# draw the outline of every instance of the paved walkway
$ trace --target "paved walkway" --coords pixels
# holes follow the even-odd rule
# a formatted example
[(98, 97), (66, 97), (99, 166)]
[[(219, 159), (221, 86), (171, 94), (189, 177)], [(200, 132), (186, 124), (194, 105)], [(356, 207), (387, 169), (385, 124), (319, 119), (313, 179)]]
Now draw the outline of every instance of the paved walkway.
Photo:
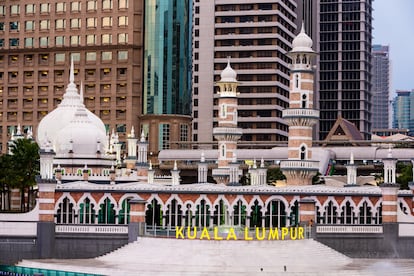
[(291, 241), (246, 241), (242, 240), (232, 241), (184, 240), (157, 238), (141, 238), (136, 242), (132, 243), (106, 255), (92, 259), (70, 260), (25, 260), (17, 265), (29, 267), (37, 267), (106, 275), (245, 275), (381, 275), (414, 275), (414, 260), (393, 260), (351, 259), (311, 239)]

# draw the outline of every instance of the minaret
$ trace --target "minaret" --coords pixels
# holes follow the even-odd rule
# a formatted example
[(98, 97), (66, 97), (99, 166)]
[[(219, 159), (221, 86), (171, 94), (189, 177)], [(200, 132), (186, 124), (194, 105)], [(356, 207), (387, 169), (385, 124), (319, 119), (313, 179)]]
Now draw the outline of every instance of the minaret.
[(313, 94), (314, 78), (314, 74), (311, 62), (316, 53), (311, 49), (313, 43), (310, 37), (306, 35), (303, 25), (301, 31), (295, 38), (292, 43), (293, 48), (289, 54), (292, 60), (290, 76), (290, 85), (289, 108), (284, 110), (282, 114), (289, 126), (288, 141), (288, 160), (281, 161), (281, 168), (286, 177), (287, 185), (312, 185), (312, 178), (317, 172), (319, 168), (319, 162), (312, 159), (312, 126), (317, 123), (319, 116), (319, 111), (313, 109), (313, 103), (314, 99)]
[(351, 152), (349, 165), (348, 163), (346, 166), (347, 170), (347, 180), (346, 185), (348, 186), (352, 186), (356, 185), (357, 181), (357, 167), (354, 161), (354, 157), (353, 152)]
[(233, 160), (233, 156), (235, 156), (237, 147), (237, 142), (240, 138), (242, 134), (242, 130), (237, 127), (237, 91), (238, 81), (236, 80), (237, 74), (230, 66), (230, 62), (229, 59), (227, 65), (221, 74), (221, 80), (217, 82), (219, 89), (218, 93), (220, 96), (218, 100), (218, 105), (219, 109), (218, 116), (218, 127), (213, 128), (213, 135), (218, 141), (218, 169), (213, 170), (212, 174), (217, 183), (222, 184), (228, 184), (230, 175), (229, 169), (229, 165)]
[(135, 136), (135, 134), (134, 127), (132, 126), (130, 134), (128, 134), (127, 139), (128, 155), (126, 159), (125, 160), (126, 165), (128, 169), (134, 169), (136, 164), (137, 158), (137, 143), (138, 139)]

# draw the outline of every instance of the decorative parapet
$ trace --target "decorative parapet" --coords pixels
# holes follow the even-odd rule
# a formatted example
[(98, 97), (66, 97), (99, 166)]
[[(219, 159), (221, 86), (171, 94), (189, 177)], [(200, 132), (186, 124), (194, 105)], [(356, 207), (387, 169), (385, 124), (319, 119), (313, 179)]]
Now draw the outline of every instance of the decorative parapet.
[(342, 233), (348, 234), (346, 233), (353, 234), (359, 234), (363, 233), (372, 234), (382, 234), (383, 232), (383, 226), (381, 225), (321, 225), (316, 227), (316, 233), (339, 233), (344, 234)]
[(80, 233), (101, 234), (128, 234), (128, 225), (56, 225), (55, 232), (58, 233)]
[(320, 114), (319, 110), (311, 109), (305, 109), (301, 108), (295, 109), (290, 108), (282, 111), (282, 118), (286, 119), (289, 118), (293, 117), (295, 118), (299, 117), (304, 118), (313, 118), (318, 119), (320, 115)]
[(319, 161), (309, 160), (284, 160), (280, 163), (280, 167), (283, 171), (283, 169), (296, 170), (310, 170), (314, 171), (315, 170), (319, 170)]

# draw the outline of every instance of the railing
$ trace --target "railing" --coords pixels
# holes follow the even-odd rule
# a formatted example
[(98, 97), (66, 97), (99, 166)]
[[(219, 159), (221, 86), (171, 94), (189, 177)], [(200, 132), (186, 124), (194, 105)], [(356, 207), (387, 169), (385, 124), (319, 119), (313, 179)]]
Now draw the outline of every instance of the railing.
[(383, 226), (381, 225), (319, 225), (317, 226), (316, 227), (316, 233), (330, 233), (361, 234), (365, 233), (372, 234), (382, 234), (383, 232)]
[(288, 117), (294, 117), (299, 116), (304, 117), (319, 118), (319, 110), (309, 109), (286, 109), (282, 111), (282, 116), (283, 118)]
[(128, 225), (56, 225), (55, 229), (56, 233), (82, 233), (103, 234), (128, 234)]
[(308, 169), (313, 170), (319, 170), (319, 161), (307, 160), (285, 160), (287, 161), (283, 161), (280, 163), (280, 167), (281, 169), (286, 168)]

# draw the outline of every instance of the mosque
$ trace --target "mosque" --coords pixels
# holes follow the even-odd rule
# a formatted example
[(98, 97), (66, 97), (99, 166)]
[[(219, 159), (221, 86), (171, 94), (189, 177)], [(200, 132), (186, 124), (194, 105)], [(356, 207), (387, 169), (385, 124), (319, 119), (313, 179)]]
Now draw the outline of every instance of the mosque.
[[(69, 83), (60, 105), (40, 122), (35, 138), (40, 147), (40, 175), (38, 182), (39, 197), (35, 209), (27, 214), (0, 214), (0, 241), (29, 241), (21, 251), (10, 245), (0, 250), (0, 256), (10, 254), (10, 262), (15, 258), (51, 258), (94, 257), (111, 251), (144, 235), (174, 233), (180, 227), (210, 228), (224, 226), (247, 228), (263, 227), (267, 229), (287, 227), (308, 226), (311, 237), (335, 249), (352, 256), (369, 257), (383, 257), (398, 252), (399, 256), (414, 257), (414, 252), (406, 243), (414, 240), (413, 189), (400, 191), (396, 179), (396, 160), (412, 161), (414, 149), (374, 146), (312, 147), (312, 128), (319, 118), (319, 111), (314, 108), (314, 80), (312, 62), (315, 53), (312, 49), (312, 42), (303, 29), (293, 41), (290, 55), (292, 62), (290, 78), (290, 105), (282, 113), (289, 126), (288, 146), (269, 149), (238, 149), (237, 144), (244, 131), (237, 127), (237, 73), (232, 69), (229, 61), (217, 83), (219, 96), (218, 126), (212, 131), (217, 142), (217, 149), (177, 150), (164, 150), (159, 153), (159, 163), (173, 163), (169, 176), (159, 175), (148, 157), (148, 143), (144, 132), (137, 134), (132, 127), (127, 138), (127, 156), (122, 155), (120, 142), (116, 133), (108, 135), (101, 119), (88, 110), (83, 103), (83, 93), (77, 89), (74, 78), (74, 66), (72, 61)], [(312, 185), (312, 177), (319, 172), (324, 175), (332, 159), (346, 161), (347, 179), (340, 185)], [(380, 185), (358, 185), (358, 161), (375, 160), (383, 164), (384, 183)], [(266, 184), (267, 166), (278, 163), (286, 178), (285, 184), (276, 186)], [(180, 167), (192, 164), (198, 171), (198, 183), (182, 184), (180, 177)], [(240, 179), (246, 172), (240, 167), (244, 160), (254, 160), (248, 171), (251, 185), (239, 185)], [(346, 130), (348, 122), (343, 121), (331, 135), (340, 135), (335, 131)]]

